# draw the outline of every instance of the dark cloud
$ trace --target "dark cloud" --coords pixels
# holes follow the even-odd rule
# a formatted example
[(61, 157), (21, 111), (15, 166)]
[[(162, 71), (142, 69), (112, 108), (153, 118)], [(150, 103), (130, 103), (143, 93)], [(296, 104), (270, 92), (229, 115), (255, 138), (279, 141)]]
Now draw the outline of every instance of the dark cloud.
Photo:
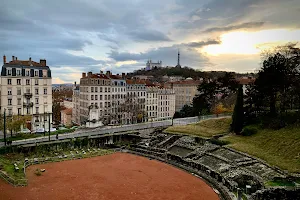
[(248, 23), (237, 24), (239, 25), (234, 25), (223, 27), (215, 27), (209, 28), (203, 31), (204, 33), (219, 32), (223, 32), (235, 30), (242, 29), (250, 29), (262, 27), (264, 24), (264, 22), (246, 22)]
[(165, 35), (161, 32), (154, 30), (149, 30), (143, 29), (141, 30), (135, 30), (130, 32), (129, 34), (132, 39), (138, 41), (171, 41), (171, 39), (167, 36)]
[(206, 41), (192, 42), (183, 44), (181, 45), (187, 46), (193, 48), (201, 48), (205, 46), (217, 44), (221, 44), (221, 41), (219, 40), (210, 40)]

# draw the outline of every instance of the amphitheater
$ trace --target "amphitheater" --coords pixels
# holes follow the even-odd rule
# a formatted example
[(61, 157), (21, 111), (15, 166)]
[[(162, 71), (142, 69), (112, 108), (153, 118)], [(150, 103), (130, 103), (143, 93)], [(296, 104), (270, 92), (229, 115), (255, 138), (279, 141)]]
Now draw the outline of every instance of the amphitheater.
[[(11, 193), (7, 192), (9, 185), (0, 184), (0, 194), (5, 195), (7, 199), (23, 199), (13, 195), (28, 193), (33, 196), (26, 199), (38, 199), (50, 192), (50, 197), (55, 194), (62, 199), (68, 199), (66, 195), (72, 195), (72, 199), (120, 199), (163, 199), (224, 199), (228, 200), (235, 199), (300, 199), (299, 188), (266, 188), (265, 183), (271, 180), (293, 178), (290, 174), (267, 164), (263, 161), (232, 149), (214, 144), (208, 140), (197, 137), (163, 133), (161, 129), (153, 132), (137, 133), (139, 132), (88, 138), (88, 148), (103, 147), (113, 149), (114, 153), (110, 155), (86, 159), (66, 161), (58, 163), (43, 164), (39, 166), (47, 169), (47, 174), (40, 177), (32, 175), (36, 166), (27, 167), (29, 183), (27, 187), (10, 189)], [(67, 139), (64, 146), (72, 147)], [(55, 192), (51, 193), (51, 187)], [(44, 163), (41, 159), (39, 163)], [(54, 172), (50, 173), (52, 168)]]

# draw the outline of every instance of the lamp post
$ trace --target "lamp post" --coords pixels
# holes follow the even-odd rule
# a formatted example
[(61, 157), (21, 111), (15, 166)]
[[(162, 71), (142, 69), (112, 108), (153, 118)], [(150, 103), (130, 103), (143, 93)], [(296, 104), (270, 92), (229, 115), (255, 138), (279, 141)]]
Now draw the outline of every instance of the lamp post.
[(50, 123), (51, 125), (50, 120), (51, 113), (49, 113), (49, 142), (50, 140)]
[(4, 107), (4, 121), (3, 119), (4, 125), (3, 131), (4, 135), (4, 141), (5, 147), (7, 143), (6, 138), (6, 110)]

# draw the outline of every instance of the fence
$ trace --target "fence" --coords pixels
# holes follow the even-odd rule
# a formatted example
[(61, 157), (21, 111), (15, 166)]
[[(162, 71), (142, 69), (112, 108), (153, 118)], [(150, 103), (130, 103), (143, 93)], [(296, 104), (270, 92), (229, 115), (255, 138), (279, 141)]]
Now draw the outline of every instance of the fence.
[[(76, 131), (72, 133), (63, 134), (59, 135), (59, 140), (81, 137), (87, 137), (97, 135), (109, 134), (121, 132), (136, 131), (145, 129), (166, 127), (174, 125), (184, 125), (199, 122), (199, 120), (203, 120), (215, 118), (217, 117), (214, 115), (207, 115), (207, 116), (180, 118), (172, 120), (168, 120), (151, 122), (141, 123), (137, 124), (123, 125), (115, 127), (104, 127), (93, 129), (89, 129)], [(49, 140), (49, 136), (45, 136), (45, 137), (34, 138), (15, 141), (12, 142), (12, 145), (18, 145), (31, 144), (50, 141)], [(50, 140), (52, 141), (56, 140), (56, 136), (52, 135), (51, 137), (50, 135)], [(224, 115), (219, 115), (219, 117), (231, 116), (229, 115), (231, 114), (222, 114)]]

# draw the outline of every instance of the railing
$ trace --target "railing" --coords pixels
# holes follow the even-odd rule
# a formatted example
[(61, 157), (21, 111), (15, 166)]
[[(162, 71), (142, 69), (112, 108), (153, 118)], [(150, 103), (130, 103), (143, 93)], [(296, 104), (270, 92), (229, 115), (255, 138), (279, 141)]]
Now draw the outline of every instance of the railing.
[(32, 93), (24, 93), (24, 96), (27, 97), (31, 98), (32, 97)]
[(23, 107), (33, 107), (33, 102), (23, 102)]

